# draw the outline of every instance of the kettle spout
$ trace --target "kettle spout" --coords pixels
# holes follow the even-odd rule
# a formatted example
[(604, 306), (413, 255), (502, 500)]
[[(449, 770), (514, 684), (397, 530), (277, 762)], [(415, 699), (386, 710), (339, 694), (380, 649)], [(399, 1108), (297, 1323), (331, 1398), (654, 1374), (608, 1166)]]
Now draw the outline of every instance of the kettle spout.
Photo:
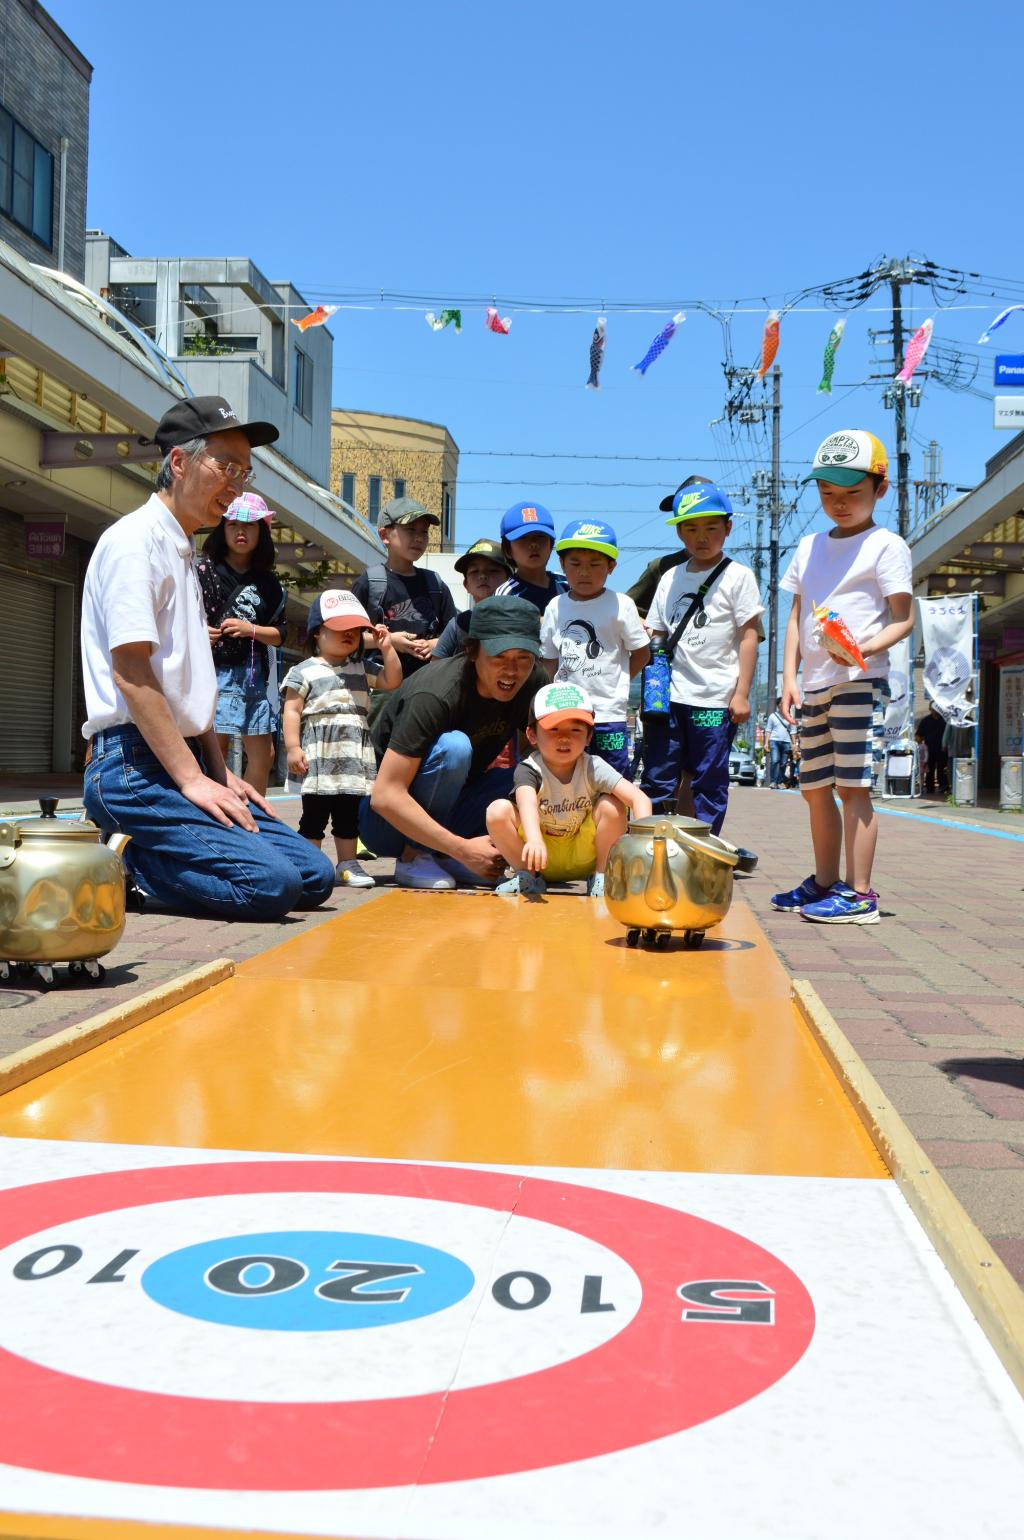
[(119, 831), (110, 834), (105, 842), (108, 848), (118, 855), (122, 855), (125, 848), (130, 841), (132, 836)]
[(669, 865), (667, 849), (667, 841), (666, 836), (655, 834), (652, 841), (652, 866), (644, 890), (644, 897), (648, 907), (660, 913), (668, 911), (678, 902), (678, 891)]

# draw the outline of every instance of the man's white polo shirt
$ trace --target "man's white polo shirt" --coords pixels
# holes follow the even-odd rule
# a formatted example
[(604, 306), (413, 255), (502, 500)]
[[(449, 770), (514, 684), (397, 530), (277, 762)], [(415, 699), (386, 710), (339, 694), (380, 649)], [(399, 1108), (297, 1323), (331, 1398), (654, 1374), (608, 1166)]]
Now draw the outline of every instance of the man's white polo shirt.
[(194, 566), (195, 547), (163, 500), (155, 493), (143, 507), (119, 520), (100, 537), (87, 569), (82, 600), (81, 643), (87, 720), (82, 730), (85, 737), (112, 726), (131, 723), (130, 713), (113, 680), (110, 650), (124, 644), (146, 642), (152, 647), (150, 663), (182, 736), (199, 736), (213, 724), (218, 687), (204, 609)]

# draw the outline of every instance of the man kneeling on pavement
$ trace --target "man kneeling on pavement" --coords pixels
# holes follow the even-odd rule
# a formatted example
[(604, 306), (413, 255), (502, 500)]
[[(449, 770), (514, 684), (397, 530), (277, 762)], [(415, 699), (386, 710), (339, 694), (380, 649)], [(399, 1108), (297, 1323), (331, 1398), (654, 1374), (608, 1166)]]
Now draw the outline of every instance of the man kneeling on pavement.
[(227, 769), (214, 728), (217, 683), (195, 563), (194, 534), (201, 528), (219, 525), (233, 499), (251, 479), (251, 448), (276, 441), (279, 431), (268, 422), (240, 423), (229, 403), (221, 397), (193, 397), (175, 404), (160, 421), (154, 436), (163, 457), (156, 490), (143, 507), (119, 520), (101, 536), (89, 565), (83, 592), (81, 638), (87, 720), (82, 731), (91, 744), (83, 794), (87, 814), (103, 831), (130, 834), (125, 863), (142, 890), (167, 905), (230, 919), (275, 920), (295, 909), (319, 906), (333, 890), (334, 870), (328, 858), (275, 817), (263, 796)]

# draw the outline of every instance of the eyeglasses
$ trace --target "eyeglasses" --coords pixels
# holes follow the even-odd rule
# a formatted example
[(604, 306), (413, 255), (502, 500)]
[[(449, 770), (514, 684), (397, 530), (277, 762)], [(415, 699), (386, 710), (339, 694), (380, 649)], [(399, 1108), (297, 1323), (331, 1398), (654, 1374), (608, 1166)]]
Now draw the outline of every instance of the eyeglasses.
[(226, 483), (235, 483), (241, 486), (249, 486), (253, 484), (256, 473), (254, 467), (229, 460), (225, 460), (206, 451), (204, 458), (216, 465)]

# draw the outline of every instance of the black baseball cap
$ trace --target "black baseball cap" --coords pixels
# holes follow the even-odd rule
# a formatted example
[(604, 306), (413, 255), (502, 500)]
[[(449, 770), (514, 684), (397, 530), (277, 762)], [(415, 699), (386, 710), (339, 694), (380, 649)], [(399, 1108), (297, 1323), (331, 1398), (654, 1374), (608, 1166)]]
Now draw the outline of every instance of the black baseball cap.
[(246, 435), (252, 447), (270, 444), (279, 438), (279, 430), (273, 424), (263, 421), (240, 423), (237, 414), (225, 398), (218, 396), (193, 396), (180, 401), (167, 411), (158, 424), (153, 436), (162, 453), (166, 455), (172, 448), (199, 437), (207, 437), (220, 432), (239, 431)]
[(515, 597), (490, 597), (473, 608), (469, 624), (469, 637), (479, 642), (489, 654), (496, 655), (507, 650), (519, 649), (529, 651), (538, 657), (540, 653), (540, 612), (531, 602)]
[(692, 475), (684, 480), (674, 493), (668, 495), (659, 502), (659, 510), (668, 513), (674, 513), (674, 500), (680, 492), (689, 487), (699, 484), (711, 484), (711, 479), (700, 475)]

